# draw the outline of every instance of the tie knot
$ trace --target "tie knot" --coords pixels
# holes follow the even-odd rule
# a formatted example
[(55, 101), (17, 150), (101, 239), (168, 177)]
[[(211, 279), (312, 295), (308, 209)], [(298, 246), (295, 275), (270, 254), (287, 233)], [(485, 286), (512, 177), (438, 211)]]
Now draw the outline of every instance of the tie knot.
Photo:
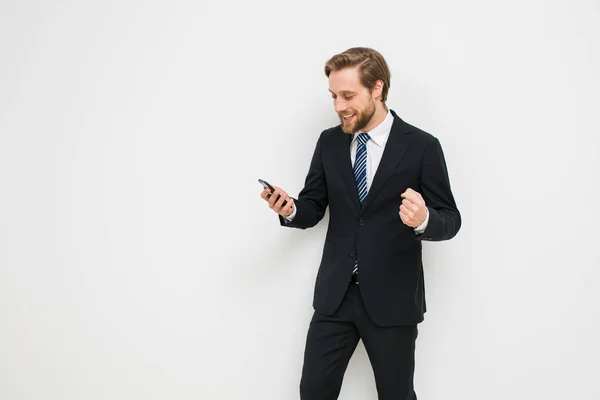
[(370, 137), (368, 133), (366, 132), (364, 132), (359, 134), (357, 140), (358, 140), (360, 144), (364, 144), (370, 140)]

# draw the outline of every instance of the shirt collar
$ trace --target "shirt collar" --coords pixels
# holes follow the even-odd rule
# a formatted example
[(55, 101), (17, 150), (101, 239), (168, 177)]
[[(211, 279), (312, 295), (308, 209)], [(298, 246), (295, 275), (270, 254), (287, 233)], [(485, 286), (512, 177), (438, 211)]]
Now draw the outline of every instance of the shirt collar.
[[(384, 145), (390, 133), (393, 122), (393, 117), (389, 109), (388, 110), (387, 115), (383, 121), (375, 128), (368, 132), (370, 137), (374, 143), (380, 146)], [(353, 134), (353, 141), (357, 139), (358, 135), (364, 131), (359, 131)]]

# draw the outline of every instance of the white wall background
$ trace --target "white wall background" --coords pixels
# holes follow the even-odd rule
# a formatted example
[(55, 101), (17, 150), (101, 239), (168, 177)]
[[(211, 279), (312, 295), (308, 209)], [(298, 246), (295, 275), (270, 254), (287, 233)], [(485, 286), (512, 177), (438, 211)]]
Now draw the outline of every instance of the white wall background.
[[(273, 213), (260, 198), (259, 176), (298, 195), (318, 136), (324, 128), (338, 124), (322, 70), (328, 57), (356, 45), (374, 47), (386, 56), (393, 73), (388, 104), (407, 121), (438, 136), (444, 148), (456, 198), (464, 219), (461, 233), (451, 242), (424, 244), (428, 309), (417, 344), (416, 386), (420, 400), (600, 399), (600, 291), (599, 208), (600, 184), (600, 3), (596, 0), (525, 1), (331, 2), (64, 1), (2, 0), (0, 14), (0, 398), (8, 400), (183, 399), (297, 399), (304, 341), (310, 317), (313, 285), (327, 221), (308, 231), (281, 229)], [(377, 399), (372, 372), (362, 344), (349, 365), (340, 399)]]

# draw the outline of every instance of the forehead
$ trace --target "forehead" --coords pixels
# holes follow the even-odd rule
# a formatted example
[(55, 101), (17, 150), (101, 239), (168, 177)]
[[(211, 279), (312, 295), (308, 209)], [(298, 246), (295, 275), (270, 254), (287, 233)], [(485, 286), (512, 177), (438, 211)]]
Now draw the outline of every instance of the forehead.
[(360, 81), (358, 67), (352, 68), (346, 68), (336, 71), (331, 71), (329, 78), (329, 89), (332, 93), (351, 92), (358, 92), (366, 89)]

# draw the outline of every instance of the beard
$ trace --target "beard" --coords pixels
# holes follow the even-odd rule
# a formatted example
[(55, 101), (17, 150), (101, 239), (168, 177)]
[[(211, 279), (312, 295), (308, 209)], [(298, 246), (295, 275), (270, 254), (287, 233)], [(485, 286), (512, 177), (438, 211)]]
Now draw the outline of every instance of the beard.
[[(353, 134), (364, 129), (368, 124), (375, 113), (376, 109), (375, 107), (375, 103), (372, 99), (367, 106), (363, 111), (356, 111), (356, 114), (350, 122), (345, 121), (341, 114), (338, 114), (341, 122), (341, 127), (343, 132), (349, 134)], [(346, 115), (348, 113), (342, 113)]]

